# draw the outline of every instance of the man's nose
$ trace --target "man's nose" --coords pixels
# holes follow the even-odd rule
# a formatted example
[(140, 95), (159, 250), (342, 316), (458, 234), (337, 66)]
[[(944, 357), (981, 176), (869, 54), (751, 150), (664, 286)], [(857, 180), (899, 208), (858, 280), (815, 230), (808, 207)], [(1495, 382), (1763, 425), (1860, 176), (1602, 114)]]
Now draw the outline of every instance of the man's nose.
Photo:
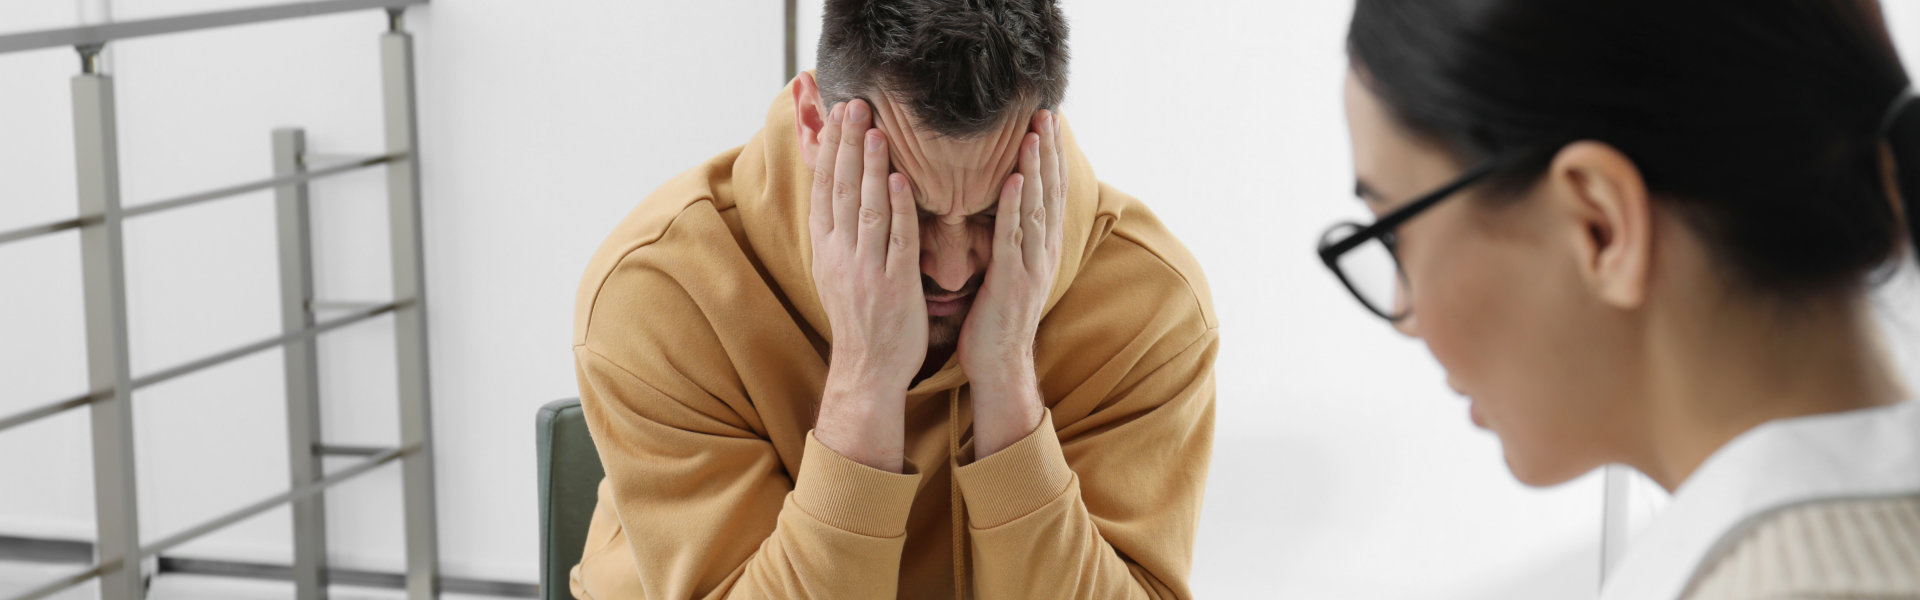
[(923, 245), (922, 268), (924, 273), (943, 289), (949, 291), (960, 291), (974, 275), (973, 253), (970, 247), (970, 236), (966, 235), (963, 227), (950, 227), (940, 226), (934, 232), (937, 239)]

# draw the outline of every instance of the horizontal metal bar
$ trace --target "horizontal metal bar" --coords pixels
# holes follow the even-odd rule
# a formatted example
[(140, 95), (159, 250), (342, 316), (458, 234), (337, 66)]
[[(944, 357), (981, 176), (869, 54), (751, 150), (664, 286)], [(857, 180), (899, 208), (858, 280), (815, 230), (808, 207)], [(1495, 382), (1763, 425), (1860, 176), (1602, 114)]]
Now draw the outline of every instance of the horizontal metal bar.
[(52, 416), (66, 411), (86, 406), (99, 399), (106, 397), (111, 392), (103, 391), (97, 391), (54, 402), (0, 419), (0, 431)]
[[(198, 360), (134, 379), (131, 388), (138, 389), (221, 364), (261, 351), (295, 341), (302, 340), (409, 306), (411, 300), (388, 303), (355, 305), (355, 311), (316, 325), (311, 328), (263, 340)], [(90, 404), (111, 394), (112, 390), (98, 390), (85, 394), (57, 401), (1, 418), (0, 432)]]
[(105, 569), (116, 568), (119, 563), (117, 559), (106, 564), (92, 566), (83, 571), (66, 576), (7, 599), (8, 600), (39, 600), (86, 582), (99, 576)]
[[(292, 569), (285, 565), (162, 556), (158, 563), (159, 575), (184, 574), (277, 581), (290, 581)], [(538, 598), (538, 585), (531, 583), (442, 576), (440, 580), (442, 591), (447, 593), (480, 595), (504, 598)], [(396, 573), (349, 569), (327, 568), (327, 579), (330, 585), (405, 589), (405, 573)]]
[[(290, 581), (292, 569), (287, 565), (172, 556), (162, 554), (158, 560), (157, 576), (176, 574), (210, 576), (271, 581)], [(88, 564), (92, 561), (94, 544), (87, 540), (35, 538), (0, 535), (0, 560), (47, 564)], [(443, 592), (506, 598), (538, 598), (538, 584), (513, 581), (478, 579), (448, 576), (441, 579)], [(333, 568), (327, 568), (330, 585), (401, 589), (405, 587), (405, 573)]]
[(330, 486), (359, 475), (418, 450), (418, 445), (390, 449), (376, 455), (363, 462), (320, 479), (266, 499), (259, 501), (227, 514), (145, 546), (140, 551), (140, 558), (153, 557), (163, 551), (296, 499), (303, 498), (319, 492)]
[(12, 242), (39, 237), (81, 227), (99, 221), (99, 217), (87, 217), (70, 219), (62, 221), (31, 226), (10, 231), (0, 232), (0, 246)]
[(410, 299), (364, 309), (318, 324), (311, 328), (286, 334), (263, 340), (162, 371), (136, 378), (132, 382), (132, 389), (138, 389), (228, 362), (254, 353), (296, 341), (302, 340), (393, 311), (411, 304)]
[(322, 301), (317, 300), (308, 302), (308, 309), (316, 312), (326, 310), (358, 310), (380, 305), (382, 303), (377, 302), (357, 301)]
[(0, 54), (44, 48), (101, 44), (123, 39), (301, 18), (329, 14), (379, 9), (394, 9), (427, 4), (429, 0), (320, 0), (306, 2), (146, 19), (0, 35)]
[(335, 456), (372, 456), (391, 449), (387, 447), (330, 445), (315, 444), (313, 447), (316, 454)]
[[(407, 153), (363, 156), (289, 175), (276, 177), (166, 200), (152, 202), (122, 209), (122, 219), (130, 218), (255, 191), (296, 184), (404, 159)], [(53, 234), (98, 223), (101, 219), (96, 215), (88, 215), (66, 220), (26, 227), (0, 233), (0, 245)]]
[(405, 158), (405, 153), (371, 156), (347, 162), (199, 193), (172, 199), (152, 202), (125, 208), (122, 212), (123, 218), (131, 218), (217, 199), (229, 197), (249, 192), (302, 183), (312, 180), (398, 160)]
[(0, 561), (15, 561), (41, 563), (90, 565), (93, 561), (94, 544), (89, 541), (22, 537), (5, 535), (0, 535)]
[(359, 154), (328, 154), (307, 152), (301, 155), (302, 164), (308, 167), (320, 166), (335, 163), (349, 162), (363, 159), (368, 155), (363, 153)]

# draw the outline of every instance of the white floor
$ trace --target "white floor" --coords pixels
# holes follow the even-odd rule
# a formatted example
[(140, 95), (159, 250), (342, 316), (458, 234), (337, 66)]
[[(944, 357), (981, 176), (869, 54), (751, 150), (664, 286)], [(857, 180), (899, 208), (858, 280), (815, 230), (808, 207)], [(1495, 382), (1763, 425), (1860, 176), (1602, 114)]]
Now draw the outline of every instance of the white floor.
[[(292, 583), (194, 575), (165, 575), (154, 578), (146, 600), (255, 600), (289, 598), (293, 596)], [(0, 561), (0, 598), (9, 597), (80, 570), (77, 565), (51, 565)], [(397, 590), (342, 586), (333, 586), (329, 600), (404, 600), (404, 592)], [(88, 583), (52, 596), (48, 600), (97, 600), (97, 584)], [(446, 593), (441, 596), (444, 600), (500, 600), (496, 597)]]

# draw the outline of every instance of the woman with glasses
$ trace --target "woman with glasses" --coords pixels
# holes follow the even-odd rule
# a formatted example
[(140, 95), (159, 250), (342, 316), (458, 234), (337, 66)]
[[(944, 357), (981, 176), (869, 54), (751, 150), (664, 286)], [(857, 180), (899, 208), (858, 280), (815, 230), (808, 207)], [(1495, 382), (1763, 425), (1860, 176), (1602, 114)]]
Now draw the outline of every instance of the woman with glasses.
[(1346, 102), (1359, 197), (1377, 220), (1333, 227), (1321, 241), (1321, 257), (1365, 307), (1428, 345), (1456, 391), (1472, 399), (1471, 420), (1499, 435), (1510, 471), (1529, 485), (1556, 485), (1609, 463), (1629, 464), (1675, 495), (1604, 585), (1605, 598), (1920, 598), (1920, 409), (1878, 336), (1869, 292), (1905, 259), (1920, 231), (1920, 107), (1872, 0), (1359, 0), (1350, 32)]

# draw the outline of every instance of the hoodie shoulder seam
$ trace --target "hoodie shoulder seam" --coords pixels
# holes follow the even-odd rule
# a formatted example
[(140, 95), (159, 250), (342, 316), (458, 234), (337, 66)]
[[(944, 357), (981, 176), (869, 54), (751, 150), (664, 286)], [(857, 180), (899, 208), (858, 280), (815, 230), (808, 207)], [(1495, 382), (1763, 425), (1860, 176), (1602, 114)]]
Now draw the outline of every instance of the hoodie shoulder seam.
[(1211, 310), (1195, 287), (1191, 277), (1154, 248), (1116, 227), (1111, 236), (1129, 243), (1154, 257), (1162, 265), (1179, 277), (1185, 290), (1202, 318), (1203, 323), (1206, 329), (1216, 329), (1218, 324)]
[(649, 236), (642, 239), (622, 252), (600, 276), (599, 281), (595, 283), (591, 300), (587, 305), (586, 323), (581, 326), (579, 343), (575, 346), (584, 346), (591, 336), (593, 317), (605, 285), (614, 273), (636, 252), (653, 244), (665, 236), (685, 213), (696, 205), (705, 204), (712, 206), (712, 198), (702, 196), (691, 201), (674, 213), (673, 217), (663, 226)]

